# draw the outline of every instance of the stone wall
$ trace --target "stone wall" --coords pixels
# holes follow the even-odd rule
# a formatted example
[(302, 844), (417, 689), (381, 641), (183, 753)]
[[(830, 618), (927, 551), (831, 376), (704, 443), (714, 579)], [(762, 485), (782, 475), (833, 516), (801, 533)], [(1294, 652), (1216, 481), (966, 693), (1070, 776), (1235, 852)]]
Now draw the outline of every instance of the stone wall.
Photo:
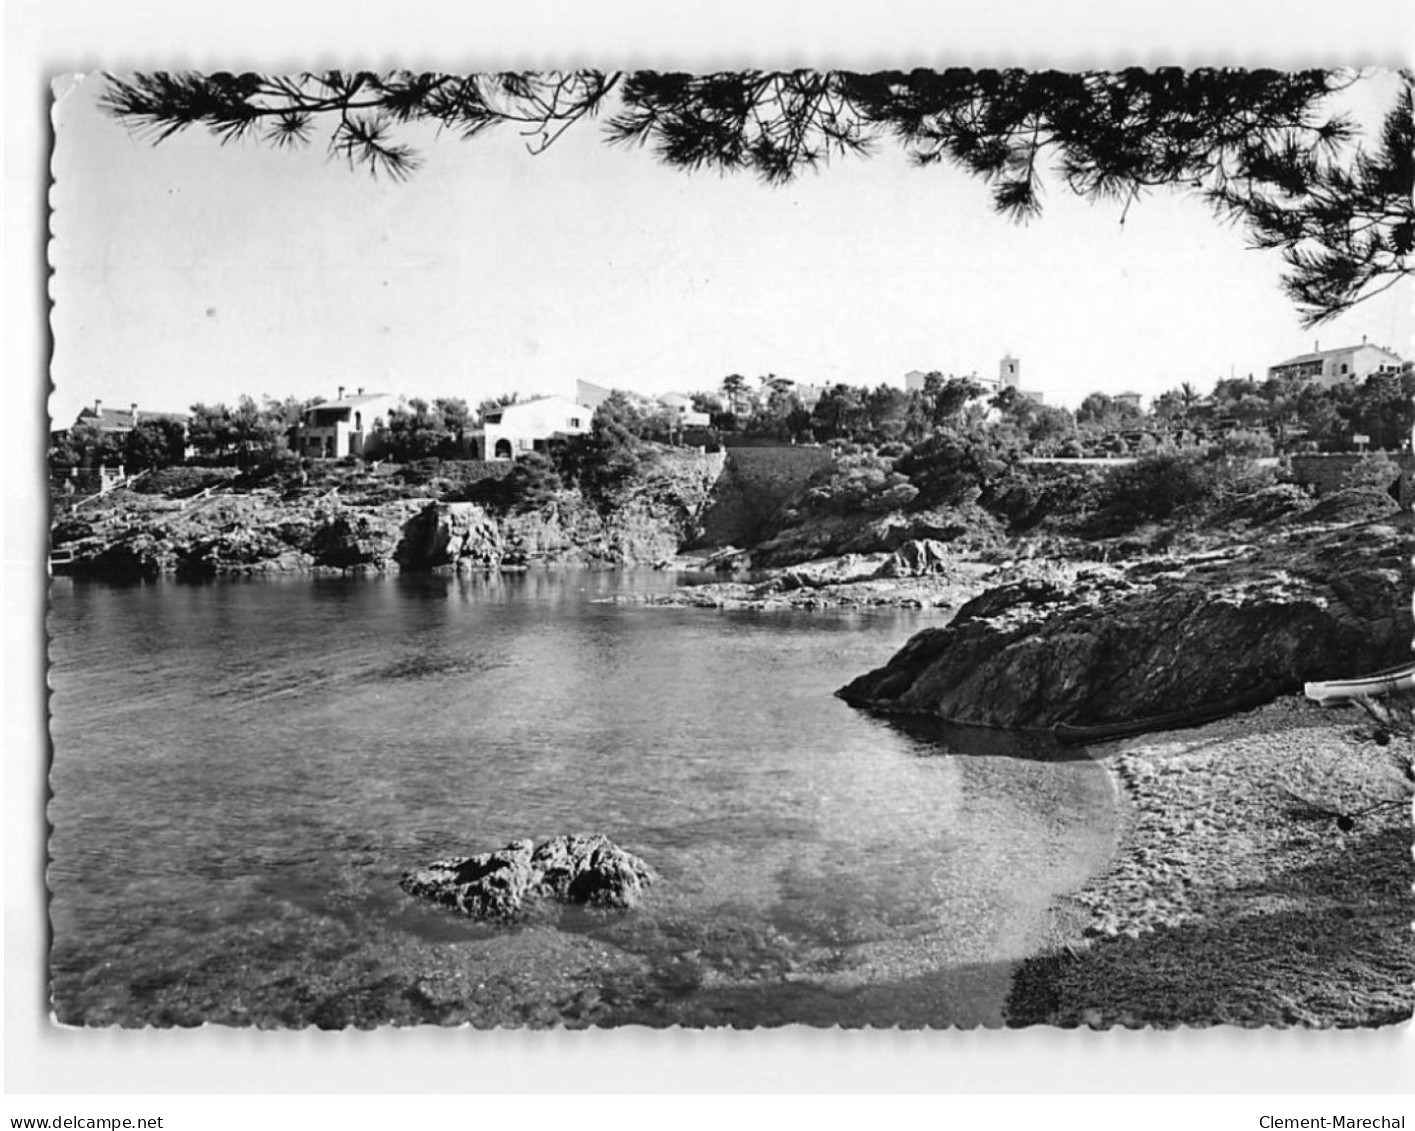
[[(1316, 494), (1321, 495), (1340, 488), (1347, 475), (1366, 457), (1357, 453), (1316, 453), (1310, 454), (1295, 454), (1291, 456), (1291, 473), (1294, 481), (1313, 490)], [(1405, 472), (1415, 471), (1415, 457), (1410, 452), (1391, 456)]]
[(797, 495), (814, 473), (832, 461), (832, 452), (823, 446), (779, 445), (734, 447), (728, 448), (714, 501), (702, 518), (702, 534), (696, 543), (703, 547), (744, 546), (753, 544), (766, 534), (769, 521), (778, 509)]

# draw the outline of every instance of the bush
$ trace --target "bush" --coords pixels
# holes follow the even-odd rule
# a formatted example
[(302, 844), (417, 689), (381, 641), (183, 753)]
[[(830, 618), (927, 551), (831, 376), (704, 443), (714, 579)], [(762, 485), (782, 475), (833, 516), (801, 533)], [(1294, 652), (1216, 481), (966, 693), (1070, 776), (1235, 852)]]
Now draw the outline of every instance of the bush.
[(410, 485), (422, 485), (428, 483), (440, 474), (441, 465), (442, 461), (436, 457), (423, 457), (401, 467), (398, 473), (398, 478), (403, 482)]
[(1402, 472), (1401, 466), (1384, 451), (1366, 453), (1362, 458), (1343, 478), (1341, 486), (1346, 488), (1374, 487), (1386, 490), (1398, 479)]
[(1068, 518), (1080, 516), (1095, 509), (1099, 504), (1107, 473), (1101, 467), (1085, 467), (1039, 472), (1019, 465), (1006, 475), (990, 484), (982, 499), (983, 504), (990, 511), (1006, 519), (1014, 531), (1029, 530), (1050, 517)]
[(520, 458), (506, 476), (498, 478), (484, 478), (466, 485), (456, 493), (458, 498), (504, 512), (521, 513), (539, 509), (555, 498), (565, 486), (551, 458), (543, 453), (531, 452)]
[(1189, 506), (1211, 499), (1214, 493), (1214, 480), (1201, 457), (1192, 452), (1165, 451), (1142, 457), (1133, 464), (1118, 469), (1110, 476), (1099, 501), (1101, 507), (1132, 514), (1141, 521), (1162, 521), (1168, 519), (1181, 507)]
[(907, 477), (919, 492), (918, 504), (922, 506), (959, 505), (985, 494), (989, 484), (1009, 474), (1015, 463), (1016, 450), (1008, 443), (1009, 437), (999, 430), (973, 430), (965, 432), (945, 428), (917, 445), (896, 463), (895, 469)]
[(166, 468), (149, 473), (133, 484), (133, 490), (138, 493), (179, 497), (195, 494), (211, 486), (219, 485), (235, 479), (240, 473), (234, 468), (183, 467)]
[(859, 511), (882, 513), (906, 507), (916, 499), (919, 493), (906, 477), (894, 470), (894, 461), (870, 450), (848, 445), (834, 463), (815, 473), (808, 482), (800, 500), (800, 509), (808, 513), (841, 515)]

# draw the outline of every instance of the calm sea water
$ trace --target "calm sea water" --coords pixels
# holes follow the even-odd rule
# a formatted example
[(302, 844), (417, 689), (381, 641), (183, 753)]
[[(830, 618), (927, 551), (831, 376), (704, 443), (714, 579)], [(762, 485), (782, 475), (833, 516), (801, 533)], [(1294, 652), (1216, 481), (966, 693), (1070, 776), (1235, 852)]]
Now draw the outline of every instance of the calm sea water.
[[(727, 613), (612, 603), (615, 593), (663, 590), (682, 579), (666, 574), (562, 572), (496, 577), (310, 578), (121, 586), (56, 579), (51, 595), (51, 978), (55, 1015), (73, 1024), (326, 1026), (433, 1023), (486, 1025), (717, 1024), (971, 1025), (999, 1023), (1013, 965), (1037, 943), (1047, 903), (1103, 865), (1114, 834), (1114, 793), (1101, 767), (1032, 741), (994, 734), (903, 728), (847, 708), (831, 692), (886, 657), (937, 614)], [(405, 896), (398, 876), (433, 859), (576, 831), (601, 831), (650, 862), (661, 876), (644, 908), (627, 914), (564, 910), (512, 928), (473, 923)]]

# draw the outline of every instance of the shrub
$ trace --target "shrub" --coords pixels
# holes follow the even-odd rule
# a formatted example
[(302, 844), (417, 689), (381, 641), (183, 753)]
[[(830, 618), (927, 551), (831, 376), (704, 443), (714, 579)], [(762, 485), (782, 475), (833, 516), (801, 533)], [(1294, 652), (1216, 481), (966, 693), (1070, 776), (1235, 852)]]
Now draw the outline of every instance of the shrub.
[(801, 496), (800, 507), (803, 511), (819, 514), (843, 514), (863, 510), (879, 513), (908, 505), (919, 494), (905, 476), (894, 471), (894, 461), (867, 449), (845, 444), (835, 462), (813, 474)]
[(961, 431), (942, 429), (910, 450), (895, 466), (919, 491), (918, 503), (922, 506), (959, 505), (984, 493), (990, 483), (1007, 475), (1015, 463), (1016, 449), (1009, 444), (1010, 437), (999, 430), (980, 430)]
[(556, 497), (564, 485), (551, 457), (539, 452), (530, 452), (520, 458), (508, 474), (499, 478), (487, 478), (465, 485), (456, 493), (459, 498), (505, 512), (522, 513), (539, 509)]
[(236, 478), (240, 472), (233, 468), (183, 467), (166, 468), (146, 474), (133, 485), (133, 490), (139, 493), (179, 497), (197, 493), (208, 487), (228, 482)]
[(1366, 453), (1359, 462), (1351, 468), (1343, 478), (1341, 486), (1345, 488), (1377, 487), (1386, 490), (1398, 479), (1402, 472), (1401, 466), (1384, 451)]
[(1214, 489), (1213, 479), (1203, 460), (1193, 452), (1162, 451), (1139, 459), (1133, 464), (1118, 469), (1110, 476), (1099, 501), (1103, 509), (1115, 508), (1132, 514), (1140, 520), (1162, 521), (1171, 517), (1177, 509), (1211, 499)]

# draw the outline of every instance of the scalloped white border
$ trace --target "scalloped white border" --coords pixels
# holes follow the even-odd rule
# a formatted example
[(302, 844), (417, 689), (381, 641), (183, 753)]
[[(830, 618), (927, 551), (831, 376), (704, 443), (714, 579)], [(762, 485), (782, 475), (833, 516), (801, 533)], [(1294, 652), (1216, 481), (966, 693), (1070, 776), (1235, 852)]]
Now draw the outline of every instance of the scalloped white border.
[[(374, 14), (334, 0), (255, 0), (217, 5), (203, 0), (12, 0), (5, 9), (5, 368), (11, 408), (4, 450), (5, 1086), (8, 1093), (651, 1091), (1410, 1093), (1415, 1090), (1415, 1027), (1356, 1033), (1214, 1030), (1176, 1033), (731, 1031), (702, 1033), (625, 1030), (566, 1033), (420, 1031), (263, 1033), (213, 1029), (141, 1033), (62, 1031), (44, 1017), (44, 698), (42, 640), (44, 513), (41, 493), (48, 340), (44, 294), (49, 80), (68, 72), (149, 67), (303, 69), (324, 64), (468, 69), (560, 65), (717, 67), (804, 64), (851, 66), (1213, 64), (1296, 66), (1326, 63), (1415, 66), (1415, 9), (1405, 0), (1227, 0), (1158, 4), (1145, 0), (886, 0), (872, 5), (741, 0), (692, 6), (659, 0), (594, 4), (510, 3), (500, 6), (389, 0)], [(331, 1125), (358, 1116), (352, 1102), (325, 1113)], [(479, 1113), (462, 1105), (458, 1123), (471, 1123)]]

